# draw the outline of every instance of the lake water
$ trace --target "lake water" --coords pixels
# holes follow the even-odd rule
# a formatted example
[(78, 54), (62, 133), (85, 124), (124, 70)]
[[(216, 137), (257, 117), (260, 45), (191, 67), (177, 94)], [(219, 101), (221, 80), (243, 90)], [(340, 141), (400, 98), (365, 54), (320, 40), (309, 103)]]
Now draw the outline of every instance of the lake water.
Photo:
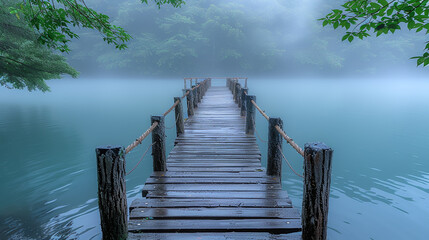
[[(427, 152), (429, 140), (429, 81), (419, 80), (301, 80), (295, 79), (281, 80), (249, 79), (249, 93), (257, 96), (257, 102), (270, 116), (283, 118), (285, 131), (302, 147), (306, 142), (319, 141), (324, 142), (334, 149), (328, 235), (328, 239), (427, 239), (429, 232), (429, 156)], [(172, 105), (174, 96), (180, 96), (183, 80), (65, 80), (51, 81), (52, 93), (42, 93), (0, 89), (0, 213), (0, 239), (101, 239), (98, 211), (95, 154), (95, 146), (110, 144), (126, 146), (150, 126), (150, 115), (160, 115)], [(127, 193), (129, 201), (139, 196), (143, 183), (152, 171), (151, 158), (149, 153), (140, 165), (127, 179)], [(283, 186), (289, 193), (294, 205), (300, 209), (302, 198), (302, 180), (283, 165)], [(151, 142), (148, 138), (142, 145), (127, 155), (127, 169), (132, 169)], [(296, 170), (302, 173), (302, 158), (289, 146), (284, 145), (284, 152)], [(268, 123), (258, 113), (256, 123), (259, 135), (266, 140)], [(175, 135), (175, 128), (167, 129), (168, 151), (172, 148)], [(259, 141), (264, 165), (266, 161), (266, 143)], [(167, 118), (167, 127), (173, 126), (174, 119), (171, 114)], [(225, 81), (213, 82), (223, 85)]]

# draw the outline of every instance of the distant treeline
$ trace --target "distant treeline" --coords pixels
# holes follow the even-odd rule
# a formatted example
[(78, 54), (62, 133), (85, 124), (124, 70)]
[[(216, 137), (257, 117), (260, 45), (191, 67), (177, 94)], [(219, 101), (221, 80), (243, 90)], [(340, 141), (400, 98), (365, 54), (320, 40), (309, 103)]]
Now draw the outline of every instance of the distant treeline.
[(73, 67), (84, 73), (103, 70), (150, 76), (177, 75), (225, 74), (234, 75), (301, 73), (325, 73), (329, 74), (348, 73), (356, 74), (377, 72), (381, 73), (391, 68), (414, 67), (415, 63), (406, 59), (415, 52), (420, 52), (419, 47), (424, 40), (423, 36), (400, 34), (387, 39), (381, 37), (347, 44), (340, 41), (342, 33), (322, 28), (321, 23), (315, 19), (323, 17), (338, 1), (263, 1), (259, 0), (239, 1), (187, 1), (181, 8), (165, 7), (158, 9), (156, 5), (144, 5), (137, 1), (111, 1), (106, 6), (106, 1), (98, 0), (90, 2), (94, 8), (107, 14), (113, 19), (113, 23), (126, 29), (133, 37), (125, 51), (118, 51), (102, 42), (96, 32), (83, 32), (80, 39), (72, 43), (72, 52), (68, 57)]

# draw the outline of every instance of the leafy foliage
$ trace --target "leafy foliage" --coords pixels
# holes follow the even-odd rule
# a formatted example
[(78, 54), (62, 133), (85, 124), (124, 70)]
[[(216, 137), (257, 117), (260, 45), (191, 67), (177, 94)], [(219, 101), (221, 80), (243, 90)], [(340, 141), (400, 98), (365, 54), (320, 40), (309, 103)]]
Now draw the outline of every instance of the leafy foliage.
[[(39, 32), (38, 42), (52, 48), (57, 49), (63, 52), (70, 52), (68, 43), (71, 39), (80, 37), (71, 29), (75, 26), (97, 30), (102, 36), (103, 40), (110, 44), (114, 44), (117, 49), (123, 49), (127, 47), (125, 43), (132, 38), (123, 28), (110, 23), (110, 18), (106, 15), (89, 8), (84, 0), (23, 0), (14, 7), (9, 8), (10, 12), (18, 17), (20, 12), (24, 15), (27, 22)], [(170, 4), (175, 7), (179, 7), (184, 3), (183, 0), (153, 0), (159, 7), (164, 4)], [(142, 0), (142, 2), (147, 4), (149, 0)]]
[[(322, 19), (318, 19), (323, 21), (323, 26), (332, 25), (334, 29), (341, 27), (348, 30), (342, 38), (343, 41), (347, 40), (351, 42), (356, 38), (362, 39), (371, 35), (371, 31), (378, 36), (385, 34), (394, 33), (404, 27), (417, 32), (426, 31), (426, 34), (429, 33), (429, 0), (378, 0), (374, 1), (366, 0), (352, 0), (343, 4), (340, 9), (334, 9)], [(417, 65), (423, 65), (425, 66), (429, 64), (429, 42), (426, 42), (423, 55), (411, 58), (417, 59)]]
[(48, 91), (49, 87), (46, 85), (45, 80), (60, 78), (62, 74), (68, 74), (73, 77), (77, 77), (78, 73), (65, 62), (65, 58), (52, 52), (53, 51), (37, 42), (38, 35), (24, 22), (20, 19), (19, 14), (15, 16), (10, 14), (7, 10), (8, 6), (5, 1), (0, 3), (0, 85), (10, 88), (24, 89), (26, 86), (28, 90), (35, 90)]

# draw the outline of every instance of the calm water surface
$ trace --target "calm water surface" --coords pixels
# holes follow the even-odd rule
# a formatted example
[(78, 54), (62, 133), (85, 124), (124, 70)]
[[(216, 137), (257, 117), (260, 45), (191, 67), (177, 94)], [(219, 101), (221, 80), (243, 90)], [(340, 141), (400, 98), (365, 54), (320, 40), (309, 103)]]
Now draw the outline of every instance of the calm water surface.
[[(429, 155), (427, 151), (429, 140), (429, 81), (410, 80), (404, 81), (342, 80), (273, 80), (251, 79), (249, 83), (249, 93), (257, 95), (257, 101), (269, 115), (281, 117), (284, 121), (285, 130), (300, 145), (313, 141), (323, 141), (334, 149), (333, 169), (330, 204), (328, 239), (426, 239), (429, 234)], [(134, 80), (60, 80), (51, 82), (52, 92), (43, 94), (0, 89), (0, 193), (0, 239), (101, 239), (97, 201), (96, 168), (94, 150), (96, 146), (110, 144), (127, 145), (150, 126), (150, 115), (162, 114), (173, 102), (173, 97), (181, 95), (182, 80)], [(127, 179), (127, 192), (129, 200), (140, 196), (142, 185), (152, 171), (150, 153), (141, 164)], [(288, 192), (295, 206), (300, 208), (302, 197), (302, 180), (296, 176), (284, 164), (283, 173), (283, 186)], [(127, 169), (133, 168), (150, 143), (147, 139), (143, 145), (127, 155)], [(295, 169), (302, 172), (302, 159), (291, 147), (284, 145), (285, 153)], [(259, 114), (256, 122), (260, 138), (267, 139), (267, 123)], [(168, 149), (173, 147), (175, 129), (167, 129)], [(266, 160), (266, 143), (260, 141), (264, 165)], [(169, 115), (166, 120), (168, 127), (173, 126), (174, 118)]]

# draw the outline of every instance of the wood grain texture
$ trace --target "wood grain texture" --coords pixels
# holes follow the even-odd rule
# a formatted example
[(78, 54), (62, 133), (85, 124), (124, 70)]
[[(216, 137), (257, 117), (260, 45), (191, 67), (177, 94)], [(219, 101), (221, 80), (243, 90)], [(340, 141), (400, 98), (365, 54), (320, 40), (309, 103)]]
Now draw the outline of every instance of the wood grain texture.
[[(299, 212), (292, 204), (286, 191), (281, 188), (279, 175), (268, 176), (261, 162), (261, 155), (255, 136), (246, 134), (246, 119), (240, 115), (241, 110), (234, 101), (231, 91), (236, 90), (236, 100), (241, 103), (242, 90), (233, 86), (235, 80), (230, 81), (231, 92), (227, 87), (213, 87), (192, 94), (202, 102), (192, 99), (193, 113), (184, 124), (184, 132), (177, 137), (166, 161), (167, 171), (154, 171), (147, 180), (142, 190), (142, 197), (133, 201), (130, 208), (129, 233), (130, 239), (195, 239), (196, 235), (200, 239), (301, 239), (301, 221)], [(251, 120), (255, 119), (253, 111)]]

